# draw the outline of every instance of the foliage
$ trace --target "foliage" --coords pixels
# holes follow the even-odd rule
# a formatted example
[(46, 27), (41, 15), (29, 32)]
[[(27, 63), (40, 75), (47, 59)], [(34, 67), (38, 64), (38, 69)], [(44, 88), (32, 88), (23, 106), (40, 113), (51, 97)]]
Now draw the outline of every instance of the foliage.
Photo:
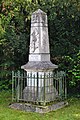
[(20, 68), (21, 64), (25, 62), (23, 61), (27, 59), (26, 55), (28, 51), (28, 40), (25, 39), (29, 39), (29, 34), (28, 36), (29, 30), (29, 28), (27, 31), (26, 25), (27, 25), (25, 20), (25, 16), (22, 12), (20, 16), (20, 14), (21, 10), (20, 12), (17, 7), (20, 5), (16, 6), (17, 2), (16, 3), (12, 1), (5, 1), (7, 2), (2, 2), (0, 14), (0, 18), (1, 24), (0, 23), (1, 28), (0, 26), (1, 31), (0, 34), (1, 34), (0, 37), (0, 50), (1, 54), (0, 63), (0, 77), (1, 83), (0, 83), (2, 87), (0, 88), (8, 88), (5, 86), (9, 86), (9, 81), (11, 78), (11, 71), (14, 69)]
[[(1, 0), (0, 3), (0, 56), (1, 54), (0, 61), (0, 79), (1, 83), (0, 84), (5, 86), (6, 88), (7, 84), (9, 87), (9, 81), (7, 80), (11, 80), (11, 71), (15, 69), (20, 69), (21, 65), (25, 64), (28, 60), (29, 47), (30, 29), (30, 19), (32, 12), (39, 8), (40, 8), (47, 13), (48, 17), (49, 25), (50, 47), (51, 53), (51, 58), (52, 62), (57, 63), (55, 64), (60, 64), (60, 67), (63, 63), (63, 69), (68, 71), (69, 70), (73, 70), (69, 73), (70, 77), (70, 81), (75, 81), (75, 83), (78, 79), (79, 78), (75, 78), (74, 68), (75, 70), (75, 71), (79, 68), (76, 68), (74, 63), (70, 63), (74, 66), (72, 69), (71, 67), (64, 64), (64, 60), (62, 60), (62, 56), (68, 56), (72, 58), (70, 59), (74, 59), (74, 56), (80, 49), (80, 4), (79, 0), (33, 0), (8, 0)], [(72, 75), (74, 80), (71, 80), (71, 77)], [(67, 63), (67, 59), (66, 57), (66, 61)], [(76, 65), (77, 67), (77, 62)], [(69, 69), (67, 68), (70, 67)]]
[(80, 51), (77, 53), (73, 55), (75, 56), (71, 55), (73, 56), (63, 56), (60, 63), (59, 64), (59, 69), (66, 70), (67, 75), (67, 79), (68, 93), (70, 94), (74, 94), (76, 93), (74, 92), (79, 93), (80, 89)]
[(80, 51), (74, 59), (72, 58), (71, 57), (71, 61), (73, 61), (73, 65), (72, 69), (67, 72), (70, 72), (72, 76), (72, 79), (71, 84), (73, 85), (77, 84), (75, 83), (79, 81), (80, 83)]
[[(80, 50), (79, 53), (76, 53), (78, 54), (73, 57), (67, 56), (64, 57), (64, 63), (66, 67), (67, 68), (68, 76), (70, 80), (70, 82), (69, 80), (70, 85), (75, 86), (78, 81), (79, 84), (80, 80)], [(66, 66), (66, 65), (67, 65), (68, 66)]]

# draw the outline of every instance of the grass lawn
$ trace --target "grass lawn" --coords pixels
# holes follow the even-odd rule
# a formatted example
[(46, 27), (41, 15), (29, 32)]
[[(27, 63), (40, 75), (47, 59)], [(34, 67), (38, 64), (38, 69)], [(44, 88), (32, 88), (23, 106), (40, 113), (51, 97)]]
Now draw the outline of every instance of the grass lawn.
[(4, 91), (0, 93), (0, 120), (80, 120), (80, 98), (72, 98), (68, 99), (69, 105), (67, 107), (60, 109), (56, 111), (51, 112), (43, 114), (35, 113), (28, 112), (24, 112), (19, 110), (16, 110), (9, 108), (9, 104), (11, 103), (11, 93), (9, 92)]

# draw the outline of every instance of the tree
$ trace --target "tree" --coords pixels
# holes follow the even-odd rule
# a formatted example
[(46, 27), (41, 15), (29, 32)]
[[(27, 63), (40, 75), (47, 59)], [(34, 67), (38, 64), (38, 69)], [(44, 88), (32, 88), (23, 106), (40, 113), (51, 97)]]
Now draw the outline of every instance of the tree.
[[(49, 29), (50, 42), (51, 58), (52, 62), (56, 63), (54, 64), (59, 64), (60, 67), (58, 68), (69, 71), (68, 70), (68, 69), (64, 63), (64, 59), (63, 61), (64, 56), (68, 56), (72, 58), (74, 58), (74, 57), (80, 49), (80, 6), (80, 2), (77, 0), (43, 0), (18, 0), (5, 0), (1, 0), (0, 3), (1, 3), (0, 6), (0, 55), (1, 53), (0, 62), (0, 71), (1, 69), (0, 78), (2, 80), (7, 80), (11, 79), (11, 71), (14, 69), (20, 69), (21, 65), (25, 64), (28, 60), (30, 32), (30, 20), (32, 12), (39, 8), (40, 8), (47, 13), (48, 17)], [(61, 67), (63, 63), (63, 65), (65, 66)]]

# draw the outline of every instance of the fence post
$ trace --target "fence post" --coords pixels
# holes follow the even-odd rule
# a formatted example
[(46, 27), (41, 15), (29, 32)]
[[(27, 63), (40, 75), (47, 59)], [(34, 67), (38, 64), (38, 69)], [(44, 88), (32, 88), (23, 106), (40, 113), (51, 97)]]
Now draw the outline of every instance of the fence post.
[(44, 95), (43, 93), (44, 97), (44, 100), (43, 105), (47, 104), (45, 102), (45, 71), (44, 73)]
[(65, 82), (65, 100), (67, 97), (67, 88), (66, 77), (66, 72), (64, 77), (66, 78), (64, 78)]
[(19, 102), (20, 92), (20, 71), (18, 71), (18, 79), (17, 92), (17, 102)]
[[(36, 97), (36, 92), (35, 94), (36, 90), (35, 83), (36, 85), (35, 78), (35, 74), (33, 75), (34, 83), (34, 101)], [(36, 102), (35, 100), (34, 102)]]
[(20, 91), (20, 98), (22, 101), (22, 97), (23, 89), (23, 83), (24, 77), (23, 79), (24, 76), (22, 71), (21, 77), (21, 81), (20, 88), (21, 86)]
[(14, 71), (12, 71), (12, 103), (14, 99)]
[(38, 73), (37, 71), (37, 103), (38, 105), (38, 93), (39, 89), (38, 91), (38, 85), (39, 81), (38, 80), (39, 79), (38, 76), (39, 78)]
[(33, 83), (32, 79), (33, 81), (32, 71), (30, 74), (30, 85), (31, 93), (30, 98), (32, 102), (33, 90), (33, 89), (32, 86), (33, 88), (32, 81)]

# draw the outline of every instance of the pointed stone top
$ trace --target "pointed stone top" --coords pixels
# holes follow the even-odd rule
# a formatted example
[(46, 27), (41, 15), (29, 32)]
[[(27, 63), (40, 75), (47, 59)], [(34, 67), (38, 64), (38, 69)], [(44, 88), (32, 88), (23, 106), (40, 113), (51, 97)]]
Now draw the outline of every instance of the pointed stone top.
[(58, 66), (54, 64), (51, 63), (50, 58), (49, 42), (48, 31), (47, 18), (47, 14), (40, 9), (39, 9), (34, 12), (33, 13), (31, 17), (31, 27), (30, 42), (30, 47), (29, 58), (29, 62), (21, 67), (23, 69), (27, 71), (51, 71), (57, 68), (58, 68)]
[(40, 9), (37, 10), (31, 14), (47, 14), (44, 12)]

